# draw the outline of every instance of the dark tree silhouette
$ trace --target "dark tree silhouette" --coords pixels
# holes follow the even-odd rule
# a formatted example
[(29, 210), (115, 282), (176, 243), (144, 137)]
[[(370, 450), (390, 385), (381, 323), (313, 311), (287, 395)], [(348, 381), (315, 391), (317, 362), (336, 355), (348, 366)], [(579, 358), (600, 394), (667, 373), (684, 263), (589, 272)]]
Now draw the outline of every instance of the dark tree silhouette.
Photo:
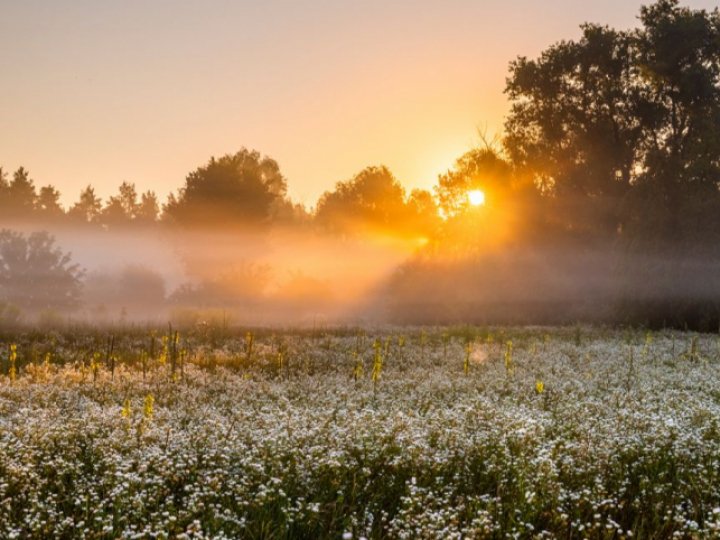
[(37, 195), (33, 181), (29, 176), (29, 172), (21, 166), (13, 175), (12, 181), (8, 184), (6, 189), (3, 189), (6, 195), (5, 210), (5, 217), (11, 220), (24, 220), (31, 219), (34, 213)]
[(68, 211), (68, 217), (72, 220), (81, 223), (94, 223), (98, 220), (102, 210), (102, 206), (101, 199), (95, 195), (94, 187), (88, 185), (85, 189), (81, 191), (79, 199)]
[(177, 196), (170, 196), (164, 210), (167, 217), (176, 223), (187, 226), (228, 226), (261, 227), (270, 223), (274, 217), (273, 211), (279, 202), (285, 199), (287, 187), (285, 178), (281, 174), (278, 164), (274, 160), (243, 148), (235, 154), (224, 156), (218, 159), (213, 158), (204, 166), (198, 168), (187, 176), (184, 187), (179, 190)]
[(446, 217), (454, 217), (466, 211), (469, 205), (467, 194), (469, 190), (480, 189), (484, 192), (488, 203), (492, 199), (503, 201), (505, 195), (510, 192), (512, 177), (512, 167), (491, 147), (487, 145), (470, 151), (458, 158), (453, 168), (439, 176), (437, 185), (435, 189), (440, 209)]
[(0, 169), (0, 220), (5, 220), (7, 216), (10, 205), (9, 184), (8, 178), (7, 174), (1, 166)]
[(586, 24), (580, 41), (565, 41), (548, 48), (536, 61), (521, 57), (512, 63), (506, 90), (512, 105), (506, 125), (506, 148), (514, 165), (549, 195), (549, 212), (567, 231), (584, 232), (586, 237), (612, 238), (621, 231), (648, 244), (687, 243), (701, 233), (705, 243), (707, 235), (717, 231), (717, 202), (720, 167), (720, 13), (679, 7), (676, 0), (662, 0), (641, 10), (641, 29), (622, 31)]
[(36, 212), (41, 221), (46, 223), (55, 222), (61, 219), (64, 215), (64, 211), (59, 201), (60, 196), (60, 192), (52, 186), (48, 185), (41, 188), (38, 195), (36, 203)]
[(136, 209), (135, 218), (138, 222), (138, 223), (146, 225), (155, 223), (158, 220), (160, 212), (160, 206), (156, 194), (152, 191), (147, 191), (141, 195), (141, 200)]
[(35, 232), (26, 237), (19, 232), (3, 229), (0, 233), (0, 295), (4, 301), (31, 311), (39, 311), (45, 309), (71, 309), (77, 307), (81, 289), (81, 282), (84, 272), (77, 264), (72, 264), (70, 254), (56, 247), (54, 238), (48, 232)]
[[(437, 210), (431, 198), (417, 191), (410, 201), (406, 200), (405, 190), (387, 167), (367, 167), (350, 180), (337, 183), (334, 190), (324, 193), (318, 202), (315, 215), (317, 223), (326, 230), (346, 234), (374, 231), (394, 235), (425, 235), (430, 233), (429, 229), (436, 224)], [(429, 210), (434, 211), (434, 215), (424, 214)]]

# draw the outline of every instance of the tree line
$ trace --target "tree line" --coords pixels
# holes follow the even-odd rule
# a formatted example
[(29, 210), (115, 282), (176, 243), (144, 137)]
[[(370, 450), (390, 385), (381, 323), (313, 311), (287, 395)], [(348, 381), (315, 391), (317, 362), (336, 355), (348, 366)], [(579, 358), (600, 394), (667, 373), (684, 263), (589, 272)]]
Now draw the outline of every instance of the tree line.
[(431, 192), (416, 189), (408, 193), (386, 166), (367, 167), (349, 180), (338, 182), (334, 189), (323, 194), (314, 212), (309, 212), (304, 206), (292, 202), (287, 194), (287, 182), (276, 161), (255, 151), (244, 148), (235, 153), (212, 159), (187, 175), (184, 185), (162, 205), (154, 191), (139, 193), (134, 183), (123, 182), (116, 193), (103, 202), (92, 186), (84, 187), (77, 201), (65, 210), (60, 203), (61, 194), (53, 185), (47, 185), (37, 189), (26, 168), (20, 167), (11, 177), (0, 168), (0, 222), (7, 224), (37, 223), (48, 226), (69, 225), (120, 229), (130, 225), (147, 226), (162, 225), (195, 228), (213, 228), (259, 230), (274, 226), (306, 227), (314, 224), (325, 230), (344, 234), (372, 230), (403, 234), (430, 234), (439, 221), (438, 208)]

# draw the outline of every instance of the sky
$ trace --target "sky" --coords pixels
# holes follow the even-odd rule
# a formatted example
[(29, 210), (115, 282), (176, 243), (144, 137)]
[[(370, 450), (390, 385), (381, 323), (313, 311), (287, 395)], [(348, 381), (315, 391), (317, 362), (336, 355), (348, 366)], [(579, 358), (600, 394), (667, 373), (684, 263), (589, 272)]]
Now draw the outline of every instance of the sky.
[[(499, 136), (508, 107), (503, 92), (509, 62), (517, 56), (533, 57), (558, 40), (576, 38), (584, 21), (624, 28), (635, 26), (642, 1), (628, 0), (290, 0), (236, 1), (212, 0), (6, 0), (0, 3), (0, 163), (7, 172), (25, 165), (37, 185), (52, 184), (62, 192), (65, 205), (75, 201), (81, 189), (91, 183), (103, 198), (115, 192), (122, 181), (135, 182), (139, 190), (154, 189), (162, 199), (182, 185), (187, 174), (211, 158), (248, 147), (276, 159), (288, 181), (290, 197), (311, 207), (323, 192), (369, 165), (387, 165), (407, 188), (431, 188), (457, 157), (479, 143), (479, 133)], [(717, 1), (695, 0), (682, 2), (690, 7), (713, 9)]]

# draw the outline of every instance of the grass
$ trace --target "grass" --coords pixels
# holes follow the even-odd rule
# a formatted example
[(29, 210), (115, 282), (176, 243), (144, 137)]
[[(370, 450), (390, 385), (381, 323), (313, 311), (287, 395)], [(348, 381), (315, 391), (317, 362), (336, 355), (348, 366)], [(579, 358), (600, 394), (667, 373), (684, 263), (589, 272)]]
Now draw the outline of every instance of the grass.
[(718, 336), (593, 328), (464, 328), (298, 330), (198, 330), (188, 333), (128, 330), (108, 335), (88, 330), (3, 335), (0, 386), (0, 538), (520, 538), (700, 538), (720, 536), (720, 341)]

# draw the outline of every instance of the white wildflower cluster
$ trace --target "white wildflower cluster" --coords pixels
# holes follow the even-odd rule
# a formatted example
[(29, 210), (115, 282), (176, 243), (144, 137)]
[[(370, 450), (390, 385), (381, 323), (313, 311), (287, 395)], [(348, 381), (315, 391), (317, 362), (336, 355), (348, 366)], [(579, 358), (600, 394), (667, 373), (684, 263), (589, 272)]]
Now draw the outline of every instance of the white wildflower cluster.
[[(720, 350), (718, 336), (660, 333), (647, 340), (644, 334), (618, 331), (508, 328), (399, 331), (303, 333), (254, 336), (251, 351), (244, 336), (209, 339), (191, 334), (183, 339), (182, 365), (143, 353), (147, 340), (130, 336), (117, 338), (118, 363), (91, 365), (93, 336), (53, 336), (47, 343), (30, 341), (39, 337), (18, 337), (18, 377), (0, 376), (0, 538), (450, 538), (720, 538)], [(53, 366), (33, 367), (28, 350), (52, 347)]]

